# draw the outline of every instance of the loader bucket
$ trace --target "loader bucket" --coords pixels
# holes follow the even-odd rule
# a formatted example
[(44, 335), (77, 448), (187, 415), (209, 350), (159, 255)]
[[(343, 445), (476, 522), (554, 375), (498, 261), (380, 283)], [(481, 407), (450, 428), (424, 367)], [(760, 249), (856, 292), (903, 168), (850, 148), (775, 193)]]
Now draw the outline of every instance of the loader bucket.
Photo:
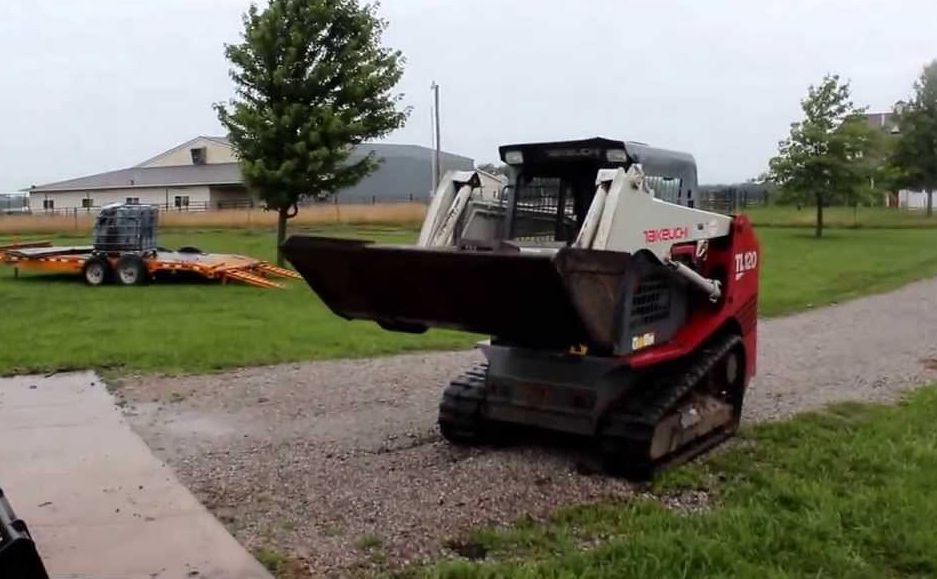
[(612, 346), (616, 338), (616, 315), (630, 254), (565, 248), (554, 254), (521, 253), (517, 250), (471, 251), (376, 244), (364, 241), (293, 235), (282, 245), (284, 255), (332, 312), (346, 319), (372, 320), (389, 330), (419, 333), (433, 327), (486, 335), (534, 347), (562, 347), (581, 344)]

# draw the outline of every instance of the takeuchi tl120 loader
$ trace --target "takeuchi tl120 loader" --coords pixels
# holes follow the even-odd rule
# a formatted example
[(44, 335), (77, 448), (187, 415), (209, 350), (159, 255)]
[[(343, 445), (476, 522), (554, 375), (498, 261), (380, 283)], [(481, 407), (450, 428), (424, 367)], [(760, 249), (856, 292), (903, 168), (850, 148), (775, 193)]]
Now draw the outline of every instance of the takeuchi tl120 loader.
[(510, 183), (498, 192), (482, 186), (478, 172), (448, 172), (432, 199), (416, 245), (384, 245), (366, 241), (295, 235), (284, 243), (285, 256), (333, 312), (346, 319), (372, 320), (388, 331), (419, 333), (435, 326), (491, 336), (479, 345), (487, 361), (444, 384), (437, 420), (443, 437), (456, 444), (495, 443), (515, 425), (592, 437), (606, 472), (644, 479), (713, 448), (737, 432), (747, 387), (756, 370), (756, 338), (760, 247), (748, 217), (721, 214), (699, 209), (696, 165), (693, 156), (630, 142), (598, 139), (502, 146), (499, 155), (512, 172)]

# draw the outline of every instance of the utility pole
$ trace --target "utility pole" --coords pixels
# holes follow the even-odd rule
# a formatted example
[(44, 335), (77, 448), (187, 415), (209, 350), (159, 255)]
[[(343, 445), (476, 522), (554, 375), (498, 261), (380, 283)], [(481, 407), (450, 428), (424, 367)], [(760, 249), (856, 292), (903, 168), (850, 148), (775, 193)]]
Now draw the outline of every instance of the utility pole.
[(439, 99), (439, 86), (434, 80), (431, 85), (431, 89), (434, 94), (434, 120), (435, 134), (433, 170), (433, 191), (435, 192), (438, 188), (441, 177), (441, 167), (440, 163), (441, 141)]

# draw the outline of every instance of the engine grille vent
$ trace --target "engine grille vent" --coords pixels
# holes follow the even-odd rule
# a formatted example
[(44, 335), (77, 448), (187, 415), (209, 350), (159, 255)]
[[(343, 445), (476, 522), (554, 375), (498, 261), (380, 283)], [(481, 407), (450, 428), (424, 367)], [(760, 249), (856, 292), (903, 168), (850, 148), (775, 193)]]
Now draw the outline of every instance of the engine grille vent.
[(630, 322), (631, 327), (636, 328), (667, 319), (670, 315), (672, 304), (672, 296), (666, 275), (662, 274), (655, 274), (642, 279), (634, 293), (632, 300)]

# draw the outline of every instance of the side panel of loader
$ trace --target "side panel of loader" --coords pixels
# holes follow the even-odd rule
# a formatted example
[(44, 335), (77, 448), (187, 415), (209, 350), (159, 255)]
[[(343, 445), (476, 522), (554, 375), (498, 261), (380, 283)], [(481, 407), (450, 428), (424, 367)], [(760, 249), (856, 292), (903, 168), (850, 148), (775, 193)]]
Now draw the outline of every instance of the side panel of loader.
[(580, 435), (593, 436), (602, 416), (612, 402), (628, 391), (640, 377), (627, 364), (614, 357), (579, 356), (568, 354), (499, 346), (483, 346), (482, 350), (488, 362), (484, 396), (484, 406), (480, 410), (484, 420), (510, 424), (520, 424)]

